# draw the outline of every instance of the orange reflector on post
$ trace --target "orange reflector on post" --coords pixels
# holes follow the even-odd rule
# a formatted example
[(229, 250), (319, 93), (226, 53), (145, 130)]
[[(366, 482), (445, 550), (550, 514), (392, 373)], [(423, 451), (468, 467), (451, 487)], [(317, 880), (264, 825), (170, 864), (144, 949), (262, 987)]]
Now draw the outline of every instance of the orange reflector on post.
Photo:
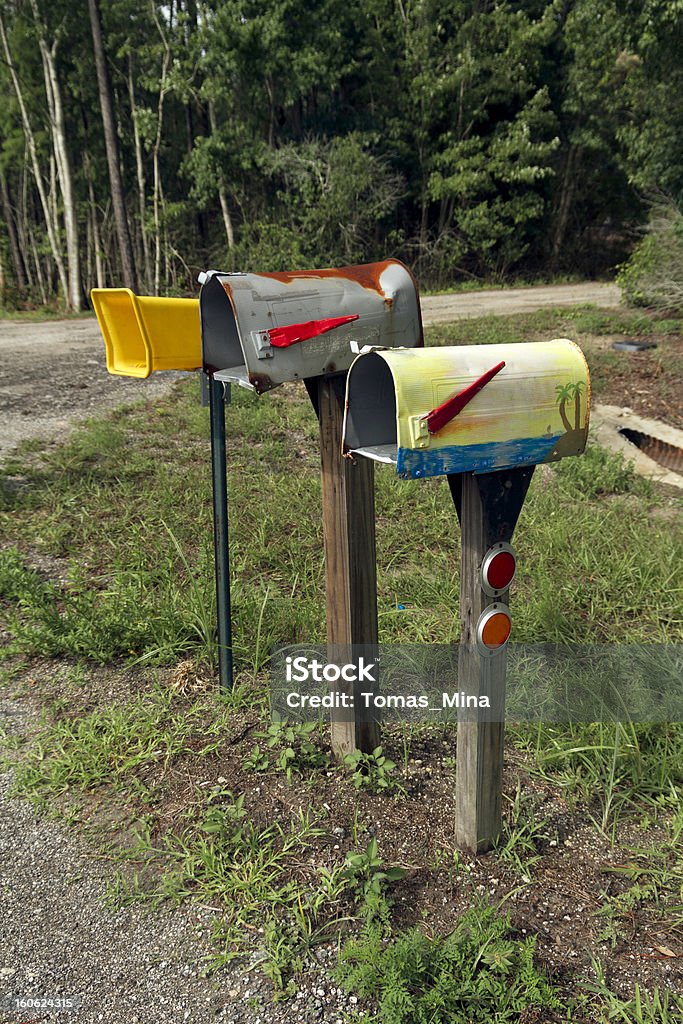
[(508, 606), (498, 603), (494, 603), (483, 611), (477, 623), (476, 634), (477, 648), (481, 654), (489, 656), (496, 654), (505, 646), (509, 638), (511, 630), (511, 618)]

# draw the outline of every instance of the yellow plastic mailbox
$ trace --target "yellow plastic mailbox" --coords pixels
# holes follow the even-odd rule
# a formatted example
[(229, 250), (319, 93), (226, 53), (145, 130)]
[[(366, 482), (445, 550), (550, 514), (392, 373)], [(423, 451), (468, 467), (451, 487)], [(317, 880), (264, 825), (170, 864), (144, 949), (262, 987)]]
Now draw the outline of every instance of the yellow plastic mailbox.
[(137, 296), (128, 288), (92, 289), (91, 298), (105, 343), (107, 368), (111, 374), (141, 378), (147, 378), (153, 371), (174, 370), (194, 370), (202, 367), (201, 341), (198, 299), (189, 299)]

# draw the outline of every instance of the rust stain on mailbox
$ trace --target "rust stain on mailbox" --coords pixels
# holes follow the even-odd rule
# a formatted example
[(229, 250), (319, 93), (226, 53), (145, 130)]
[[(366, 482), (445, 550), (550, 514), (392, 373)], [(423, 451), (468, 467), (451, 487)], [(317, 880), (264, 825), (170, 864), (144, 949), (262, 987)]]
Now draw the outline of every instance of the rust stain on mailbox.
[(330, 268), (315, 270), (265, 273), (261, 276), (282, 282), (286, 284), (290, 284), (302, 279), (309, 279), (344, 278), (359, 284), (363, 287), (374, 291), (383, 296), (384, 289), (381, 283), (381, 274), (398, 261), (392, 260), (385, 260), (376, 263), (348, 266), (337, 268)]
[[(357, 349), (369, 345), (392, 349), (422, 347), (423, 337), (417, 286), (411, 271), (396, 259), (376, 263), (338, 268), (259, 274), (224, 274), (214, 271), (206, 276), (200, 297), (203, 367), (222, 381), (231, 382), (262, 393), (284, 382), (348, 370)], [(297, 337), (297, 343), (282, 344), (282, 340)]]

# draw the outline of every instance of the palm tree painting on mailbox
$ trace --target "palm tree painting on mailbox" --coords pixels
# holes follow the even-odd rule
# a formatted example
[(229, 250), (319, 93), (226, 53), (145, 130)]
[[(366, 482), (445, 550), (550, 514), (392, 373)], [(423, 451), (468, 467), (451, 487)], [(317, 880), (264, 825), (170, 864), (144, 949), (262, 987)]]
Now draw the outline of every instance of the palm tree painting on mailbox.
[(344, 454), (360, 454), (377, 461), (395, 463), (399, 476), (416, 478), (464, 472), (486, 472), (548, 462), (583, 452), (587, 440), (590, 399), (590, 380), (585, 358), (576, 344), (563, 338), (550, 342), (449, 347), (414, 350), (374, 350), (360, 354), (349, 370), (344, 435)]

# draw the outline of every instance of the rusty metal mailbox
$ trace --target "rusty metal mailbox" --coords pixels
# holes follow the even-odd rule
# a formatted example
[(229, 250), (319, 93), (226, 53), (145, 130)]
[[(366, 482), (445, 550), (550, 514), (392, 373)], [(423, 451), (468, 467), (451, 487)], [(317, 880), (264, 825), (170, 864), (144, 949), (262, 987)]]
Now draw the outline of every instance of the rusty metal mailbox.
[(262, 274), (206, 272), (202, 277), (200, 308), (204, 368), (217, 380), (237, 384), (262, 394), (285, 382), (347, 371), (359, 347), (370, 345), (392, 348), (411, 348), (422, 344), (422, 329), (417, 288), (411, 272), (399, 261), (388, 260), (378, 263), (329, 269)]
[(557, 460), (565, 456), (580, 454), (586, 446), (590, 400), (590, 382), (586, 361), (576, 343), (564, 339), (539, 343), (469, 346), (393, 351), (374, 350), (359, 354), (348, 372), (343, 448), (346, 455), (358, 454), (377, 461), (396, 464), (398, 474), (407, 479), (468, 472), (482, 473)]

